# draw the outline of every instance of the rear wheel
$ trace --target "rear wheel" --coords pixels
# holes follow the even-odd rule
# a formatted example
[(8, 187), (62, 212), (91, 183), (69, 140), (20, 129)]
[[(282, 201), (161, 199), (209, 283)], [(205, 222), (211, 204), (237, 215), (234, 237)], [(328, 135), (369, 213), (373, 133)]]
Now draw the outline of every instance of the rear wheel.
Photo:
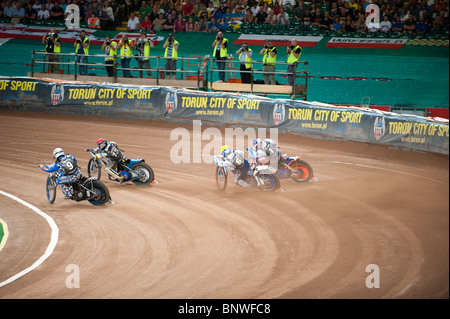
[(98, 181), (93, 181), (84, 186), (91, 190), (93, 194), (91, 196), (88, 200), (91, 204), (96, 205), (96, 206), (103, 205), (110, 200), (110, 196), (109, 191), (105, 185), (102, 182)]
[(46, 193), (48, 201), (52, 204), (55, 201), (56, 197), (56, 189), (57, 187), (55, 181), (49, 176), (47, 177), (46, 188)]
[(306, 162), (301, 160), (296, 160), (298, 161), (293, 161), (289, 166), (292, 170), (290, 171), (291, 177), (295, 182), (301, 183), (310, 181), (313, 176), (313, 171), (311, 166)]
[(227, 185), (227, 176), (224, 168), (222, 167), (217, 167), (216, 165), (216, 172), (215, 176), (216, 180), (216, 184), (218, 188), (220, 191), (224, 191)]
[(101, 177), (101, 167), (97, 159), (93, 158), (91, 158), (88, 163), (87, 171), (89, 177), (96, 177), (98, 181)]
[(133, 179), (133, 183), (136, 185), (141, 185), (141, 186), (150, 184), (154, 179), (154, 173), (151, 167), (147, 164), (143, 162), (134, 165), (130, 168), (133, 170), (138, 174), (138, 178), (137, 179)]

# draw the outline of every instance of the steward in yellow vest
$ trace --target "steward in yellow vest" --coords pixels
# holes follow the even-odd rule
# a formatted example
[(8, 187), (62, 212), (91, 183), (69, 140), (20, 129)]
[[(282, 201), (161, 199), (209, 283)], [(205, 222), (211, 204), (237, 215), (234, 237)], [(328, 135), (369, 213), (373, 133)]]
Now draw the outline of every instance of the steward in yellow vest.
[(131, 74), (130, 69), (131, 57), (133, 56), (132, 51), (133, 45), (134, 47), (134, 42), (128, 39), (128, 36), (124, 33), (116, 49), (120, 49), (121, 63), (121, 67), (123, 75), (123, 76), (128, 78), (132, 77)]
[(61, 48), (58, 34), (53, 27), (50, 32), (44, 35), (42, 39), (42, 43), (46, 45), (45, 48), (45, 52), (49, 53), (47, 56), (47, 61), (52, 63), (47, 64), (47, 73), (59, 73), (59, 55), (53, 54), (52, 53), (61, 53)]
[(76, 61), (80, 76), (81, 75), (85, 75), (86, 73), (86, 67), (85, 63), (87, 63), (87, 57), (89, 54), (89, 40), (86, 36), (86, 34), (84, 30), (82, 30), (79, 36), (76, 40), (74, 44), (75, 49), (76, 47), (75, 53), (77, 54), (76, 59)]
[(163, 47), (165, 50), (164, 57), (168, 59), (166, 59), (165, 67), (167, 78), (175, 79), (176, 71), (175, 73), (178, 54), (178, 52), (179, 42), (175, 40), (173, 34), (169, 34), (167, 41), (164, 43)]
[[(148, 38), (146, 33), (142, 32), (144, 33), (141, 33), (141, 37), (136, 41), (135, 47), (138, 51), (138, 69), (146, 69), (151, 69), (149, 58), (150, 56), (150, 48), (154, 48), (154, 43)], [(147, 70), (147, 74), (151, 79), (152, 77), (151, 72)], [(139, 74), (142, 79), (143, 74), (142, 70), (139, 70)]]
[(266, 44), (262, 50), (260, 52), (261, 55), (263, 55), (263, 76), (264, 82), (267, 86), (269, 84), (273, 85), (276, 85), (275, 74), (274, 74), (276, 67), (275, 63), (277, 58), (277, 48), (273, 46), (272, 45), (272, 40), (268, 40), (267, 39)]
[(297, 63), (302, 53), (302, 49), (301, 47), (297, 45), (297, 40), (292, 38), (290, 46), (288, 46), (286, 54), (287, 58), (288, 68), (287, 67), (288, 84), (292, 86), (293, 84), (294, 86), (294, 76), (293, 76), (295, 69), (296, 71)]
[(228, 39), (227, 39), (223, 37), (223, 34), (220, 30), (217, 35), (215, 40), (212, 45), (214, 49), (212, 57), (215, 58), (219, 72), (219, 81), (221, 82), (225, 82), (225, 70), (227, 55), (227, 51)]
[(252, 76), (251, 72), (252, 68), (252, 59), (253, 51), (249, 48), (247, 43), (243, 41), (243, 44), (241, 48), (235, 53), (239, 55), (239, 59), (241, 63), (240, 65), (240, 69), (241, 79), (242, 83), (251, 83)]
[(106, 69), (107, 72), (110, 77), (114, 76), (113, 69), (113, 67), (117, 50), (117, 43), (111, 40), (110, 36), (106, 36), (105, 41), (102, 46), (102, 51), (105, 51), (105, 56), (106, 54), (105, 60), (105, 64), (107, 64)]

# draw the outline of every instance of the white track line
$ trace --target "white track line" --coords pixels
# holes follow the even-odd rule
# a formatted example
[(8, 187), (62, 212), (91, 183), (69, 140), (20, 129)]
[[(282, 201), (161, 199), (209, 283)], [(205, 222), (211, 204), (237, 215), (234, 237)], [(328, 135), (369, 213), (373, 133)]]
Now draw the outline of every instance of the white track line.
[(409, 173), (391, 169), (381, 167), (373, 166), (362, 164), (346, 162), (334, 161), (326, 161), (324, 162), (335, 164), (351, 165), (361, 167), (375, 169), (387, 171), (416, 177), (420, 178), (443, 184), (447, 184), (445, 182), (430, 178), (421, 176), (419, 175)]
[(4, 281), (0, 283), (0, 288), (12, 282), (30, 272), (35, 269), (43, 263), (53, 252), (56, 245), (58, 241), (59, 233), (59, 229), (53, 219), (49, 216), (34, 206), (11, 194), (4, 192), (0, 190), (0, 194), (1, 194), (14, 200), (32, 210), (45, 219), (50, 226), (52, 231), (51, 234), (51, 239), (49, 244), (44, 254), (29, 267), (23, 270), (15, 275)]

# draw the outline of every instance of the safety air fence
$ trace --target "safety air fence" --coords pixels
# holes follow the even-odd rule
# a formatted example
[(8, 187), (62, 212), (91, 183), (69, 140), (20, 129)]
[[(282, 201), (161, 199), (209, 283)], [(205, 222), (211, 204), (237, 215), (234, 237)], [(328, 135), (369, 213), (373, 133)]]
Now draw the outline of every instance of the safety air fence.
[(88, 82), (72, 82), (24, 77), (0, 77), (0, 110), (33, 111), (116, 117), (135, 119), (199, 120), (216, 125), (235, 125), (250, 127), (278, 128), (280, 132), (286, 132), (320, 138), (328, 138), (394, 146), (407, 150), (424, 151), (449, 155), (449, 121), (444, 119), (419, 117), (414, 115), (403, 115), (375, 110), (355, 107), (341, 107), (315, 102), (263, 98), (258, 96), (174, 89), (166, 87), (136, 86)]

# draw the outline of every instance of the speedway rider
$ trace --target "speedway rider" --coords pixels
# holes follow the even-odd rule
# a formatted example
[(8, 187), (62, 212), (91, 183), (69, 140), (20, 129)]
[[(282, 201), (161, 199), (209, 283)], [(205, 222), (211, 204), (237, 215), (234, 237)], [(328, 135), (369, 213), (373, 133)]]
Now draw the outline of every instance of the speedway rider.
[(73, 196), (73, 188), (72, 184), (80, 179), (82, 175), (79, 167), (78, 167), (76, 158), (69, 154), (65, 155), (64, 151), (60, 148), (56, 148), (53, 152), (53, 158), (55, 159), (55, 163), (52, 165), (38, 165), (42, 170), (48, 173), (57, 172), (58, 176), (57, 180), (57, 184), (61, 187), (65, 194), (65, 199), (71, 199)]
[(243, 179), (246, 175), (249, 169), (250, 165), (247, 159), (245, 159), (243, 152), (238, 150), (232, 150), (228, 145), (224, 145), (221, 149), (221, 153), (224, 161), (232, 165), (231, 170), (235, 175), (235, 181), (238, 185), (246, 188), (250, 188), (250, 185)]
[(101, 138), (96, 141), (98, 147), (94, 151), (98, 159), (109, 159), (110, 161), (105, 167), (106, 172), (111, 176), (116, 179), (123, 183), (125, 176), (117, 173), (113, 168), (118, 162), (123, 160), (124, 158), (122, 151), (118, 147), (116, 143), (112, 141), (108, 142), (103, 138)]
[(262, 140), (258, 138), (255, 138), (252, 143), (253, 147), (253, 151), (254, 157), (257, 162), (262, 162), (259, 164), (269, 164), (270, 161), (270, 166), (276, 170), (278, 170), (278, 165), (283, 158), (280, 151), (278, 149), (277, 142), (271, 139), (266, 139)]

